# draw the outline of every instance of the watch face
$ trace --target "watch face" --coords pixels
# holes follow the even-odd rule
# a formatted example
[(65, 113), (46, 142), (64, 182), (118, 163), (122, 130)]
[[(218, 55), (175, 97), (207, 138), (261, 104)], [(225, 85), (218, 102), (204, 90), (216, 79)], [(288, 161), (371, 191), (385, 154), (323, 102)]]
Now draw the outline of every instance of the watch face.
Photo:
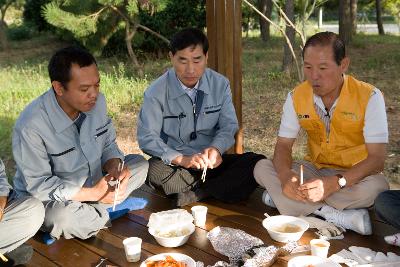
[(339, 185), (342, 187), (344, 187), (346, 184), (346, 179), (343, 177), (341, 177), (338, 181)]

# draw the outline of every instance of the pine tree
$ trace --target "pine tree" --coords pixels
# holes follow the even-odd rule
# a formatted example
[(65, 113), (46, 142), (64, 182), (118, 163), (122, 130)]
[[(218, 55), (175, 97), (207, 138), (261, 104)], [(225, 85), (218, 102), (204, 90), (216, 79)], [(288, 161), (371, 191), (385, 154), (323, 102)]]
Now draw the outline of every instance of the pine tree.
[(43, 14), (46, 20), (51, 24), (57, 27), (68, 30), (73, 33), (74, 37), (80, 41), (96, 55), (99, 55), (112, 36), (121, 28), (125, 30), (125, 42), (128, 53), (132, 63), (138, 70), (141, 75), (142, 71), (132, 46), (132, 41), (134, 36), (138, 29), (149, 32), (169, 44), (168, 39), (140, 23), (138, 14), (140, 5), (149, 5), (148, 1), (132, 0), (89, 0), (85, 1), (75, 0), (62, 1), (58, 0), (54, 0), (46, 5), (43, 10)]

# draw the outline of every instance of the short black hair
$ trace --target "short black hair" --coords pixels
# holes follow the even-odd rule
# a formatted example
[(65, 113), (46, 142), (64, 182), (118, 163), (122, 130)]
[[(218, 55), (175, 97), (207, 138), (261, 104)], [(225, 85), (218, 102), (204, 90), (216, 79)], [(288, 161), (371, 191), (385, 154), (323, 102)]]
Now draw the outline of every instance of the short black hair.
[(335, 62), (339, 65), (340, 65), (342, 60), (346, 57), (346, 51), (344, 42), (340, 38), (338, 34), (332, 32), (326, 31), (325, 32), (321, 32), (317, 33), (309, 38), (306, 42), (303, 49), (302, 53), (303, 61), (304, 59), (304, 54), (307, 47), (312, 46), (331, 46), (333, 51), (334, 57)]
[(201, 45), (203, 50), (203, 54), (207, 54), (209, 46), (207, 37), (206, 36), (201, 30), (194, 28), (186, 28), (174, 34), (170, 41), (170, 50), (173, 55), (178, 51), (186, 48), (192, 46)]
[(82, 48), (75, 46), (69, 46), (56, 51), (49, 61), (48, 70), (51, 82), (56, 81), (61, 83), (65, 89), (67, 84), (71, 79), (71, 70), (72, 64), (77, 64), (80, 68), (89, 66), (93, 64), (97, 65), (95, 58), (86, 50)]

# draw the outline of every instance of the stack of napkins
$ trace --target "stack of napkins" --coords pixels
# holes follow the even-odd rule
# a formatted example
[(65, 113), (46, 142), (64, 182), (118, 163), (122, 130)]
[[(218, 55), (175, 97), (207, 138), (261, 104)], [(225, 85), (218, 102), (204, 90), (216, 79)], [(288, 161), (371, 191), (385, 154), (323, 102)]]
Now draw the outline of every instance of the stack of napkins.
[(376, 252), (370, 249), (370, 248), (351, 246), (348, 251), (344, 249), (337, 253), (332, 255), (330, 259), (338, 263), (343, 263), (348, 266), (379, 267), (383, 266), (388, 267), (395, 267), (400, 266), (400, 256), (394, 253), (390, 252), (386, 254), (380, 252)]

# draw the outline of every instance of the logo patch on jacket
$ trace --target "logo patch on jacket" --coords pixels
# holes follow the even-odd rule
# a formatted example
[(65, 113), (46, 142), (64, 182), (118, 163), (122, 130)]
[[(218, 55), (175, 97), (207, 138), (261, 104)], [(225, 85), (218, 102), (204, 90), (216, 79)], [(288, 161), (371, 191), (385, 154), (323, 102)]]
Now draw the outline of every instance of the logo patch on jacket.
[(297, 114), (299, 120), (302, 119), (307, 119), (311, 117), (307, 114)]

